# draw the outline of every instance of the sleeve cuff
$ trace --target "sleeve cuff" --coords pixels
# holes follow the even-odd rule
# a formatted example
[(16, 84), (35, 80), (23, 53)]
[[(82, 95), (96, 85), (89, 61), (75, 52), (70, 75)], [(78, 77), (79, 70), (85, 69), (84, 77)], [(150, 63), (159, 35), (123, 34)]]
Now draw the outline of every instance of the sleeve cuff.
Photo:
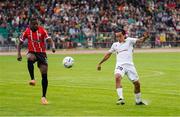
[(45, 38), (46, 41), (48, 39), (52, 37), (47, 36), (49, 37)]
[(25, 42), (24, 41), (21, 37), (20, 40), (21, 42)]

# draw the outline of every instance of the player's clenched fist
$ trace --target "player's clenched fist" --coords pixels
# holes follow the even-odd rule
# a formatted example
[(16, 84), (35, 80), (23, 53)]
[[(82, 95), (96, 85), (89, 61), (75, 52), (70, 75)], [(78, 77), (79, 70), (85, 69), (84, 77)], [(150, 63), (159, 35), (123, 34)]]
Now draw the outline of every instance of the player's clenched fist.
[(146, 38), (150, 37), (149, 36), (149, 33), (148, 32), (144, 32), (143, 36)]
[(56, 49), (55, 51), (55, 48), (52, 48), (52, 52), (55, 53)]
[(23, 60), (22, 59), (22, 56), (18, 54), (17, 59), (19, 61)]
[(99, 72), (101, 69), (101, 65), (98, 64), (97, 69)]

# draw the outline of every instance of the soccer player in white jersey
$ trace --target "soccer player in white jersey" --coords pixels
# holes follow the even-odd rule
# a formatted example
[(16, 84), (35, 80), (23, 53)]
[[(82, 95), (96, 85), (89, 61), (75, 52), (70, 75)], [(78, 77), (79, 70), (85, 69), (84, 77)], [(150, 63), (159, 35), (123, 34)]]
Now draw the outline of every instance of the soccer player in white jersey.
[(116, 84), (116, 88), (117, 92), (119, 98), (117, 102), (118, 106), (120, 103), (121, 105), (125, 104), (124, 98), (123, 95), (123, 90), (121, 81), (124, 75), (127, 75), (130, 80), (133, 83), (134, 87), (135, 99), (136, 105), (144, 105), (146, 104), (142, 102), (141, 95), (140, 86), (139, 77), (137, 73), (136, 69), (133, 62), (133, 46), (138, 43), (143, 43), (148, 37), (148, 33), (144, 33), (142, 37), (138, 39), (136, 38), (126, 37), (125, 31), (123, 29), (117, 28), (116, 27), (115, 34), (117, 40), (118, 38), (118, 42), (113, 43), (110, 49), (105, 55), (104, 57), (100, 62), (97, 67), (97, 70), (101, 71), (101, 64), (110, 58), (110, 57), (112, 53), (116, 53), (116, 64), (114, 72)]

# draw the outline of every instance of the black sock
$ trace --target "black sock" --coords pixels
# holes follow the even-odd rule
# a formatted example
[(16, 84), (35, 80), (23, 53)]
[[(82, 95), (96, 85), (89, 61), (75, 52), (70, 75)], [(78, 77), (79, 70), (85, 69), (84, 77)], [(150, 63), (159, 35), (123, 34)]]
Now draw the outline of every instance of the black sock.
[(32, 81), (33, 79), (34, 81), (34, 64), (33, 66), (34, 62), (33, 61), (29, 61), (28, 59), (27, 63), (28, 61), (28, 70)]
[(46, 93), (48, 85), (47, 74), (42, 74), (42, 90), (43, 94), (42, 97), (46, 97)]

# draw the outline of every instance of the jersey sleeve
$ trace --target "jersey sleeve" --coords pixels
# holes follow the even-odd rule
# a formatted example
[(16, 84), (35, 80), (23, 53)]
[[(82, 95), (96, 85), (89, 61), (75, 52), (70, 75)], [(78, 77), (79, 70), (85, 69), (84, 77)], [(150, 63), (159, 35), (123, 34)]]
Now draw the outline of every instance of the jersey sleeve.
[(111, 47), (108, 51), (108, 52), (113, 53), (115, 52), (115, 44), (113, 43)]
[(46, 29), (43, 28), (44, 39), (47, 40), (45, 39), (51, 38), (48, 34), (46, 30)]
[(129, 37), (128, 40), (130, 43), (131, 44), (133, 44), (134, 45), (138, 39), (137, 38), (133, 38)]
[(28, 30), (27, 28), (22, 34), (20, 37), (20, 41), (23, 42), (28, 38), (27, 32)]

